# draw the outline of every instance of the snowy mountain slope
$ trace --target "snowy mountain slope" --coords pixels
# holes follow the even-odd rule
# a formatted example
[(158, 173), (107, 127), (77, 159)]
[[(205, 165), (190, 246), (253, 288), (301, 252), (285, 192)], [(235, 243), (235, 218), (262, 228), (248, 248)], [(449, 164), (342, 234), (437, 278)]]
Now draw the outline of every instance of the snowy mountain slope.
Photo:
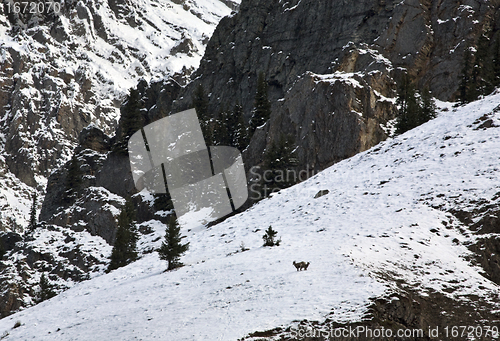
[[(5, 332), (5, 340), (35, 339), (40, 340), (121, 340), (125, 339), (160, 340), (235, 340), (255, 331), (289, 325), (298, 320), (330, 320), (342, 323), (362, 320), (372, 298), (400, 290), (399, 283), (424, 295), (435, 292), (479, 308), (480, 301), (489, 303), (498, 311), (498, 285), (482, 276), (484, 270), (467, 260), (472, 256), (467, 247), (478, 237), (449, 212), (456, 211), (472, 212), (485, 204), (499, 204), (500, 182), (500, 93), (455, 110), (443, 111), (438, 118), (397, 138), (335, 165), (304, 182), (260, 202), (249, 210), (208, 229), (201, 227), (184, 232), (191, 246), (183, 261), (187, 266), (172, 272), (164, 272), (166, 265), (153, 253), (126, 267), (80, 284), (50, 300), (0, 320), (0, 332)], [(279, 232), (282, 242), (277, 248), (262, 247), (263, 230), (270, 225)], [(307, 271), (297, 272), (291, 262), (301, 260), (312, 262)], [(155, 227), (150, 239), (163, 232), (160, 224), (151, 222)], [(329, 190), (328, 194), (314, 199), (319, 190)], [(241, 241), (249, 250), (241, 253)], [(16, 320), (23, 325), (13, 329)]]
[(33, 305), (37, 299), (41, 274), (45, 274), (55, 286), (55, 292), (59, 292), (72, 286), (76, 283), (104, 272), (109, 261), (108, 257), (111, 252), (111, 247), (102, 238), (90, 235), (87, 231), (77, 232), (53, 225), (45, 226), (23, 240), (17, 242), (16, 247), (8, 259), (4, 259), (0, 264), (1, 275), (0, 292), (3, 298), (2, 311)]
[[(4, 229), (12, 229), (14, 225), (25, 226), (27, 199), (33, 187), (43, 194), (47, 176), (69, 158), (79, 133), (86, 126), (93, 124), (109, 134), (113, 133), (119, 116), (119, 106), (130, 88), (136, 86), (139, 79), (158, 80), (174, 76), (181, 82), (198, 66), (208, 40), (220, 19), (237, 6), (237, 1), (201, 0), (172, 1), (164, 0), (135, 0), (119, 2), (118, 1), (62, 1), (60, 11), (34, 15), (27, 13), (14, 13), (12, 1), (0, 6), (0, 151), (0, 206), (4, 214), (12, 217), (12, 222), (2, 216), (1, 225)], [(13, 187), (20, 188), (11, 195)]]

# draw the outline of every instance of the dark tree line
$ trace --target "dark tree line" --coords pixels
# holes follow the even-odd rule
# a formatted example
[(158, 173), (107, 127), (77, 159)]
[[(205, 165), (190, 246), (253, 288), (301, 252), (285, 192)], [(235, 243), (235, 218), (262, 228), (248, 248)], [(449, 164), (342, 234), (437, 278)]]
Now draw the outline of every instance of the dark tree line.
[(258, 76), (256, 96), (255, 97), (254, 108), (252, 116), (250, 123), (250, 135), (254, 135), (253, 134), (257, 128), (265, 123), (269, 120), (271, 113), (271, 105), (268, 99), (268, 88), (264, 73), (262, 71)]
[(122, 208), (118, 217), (118, 225), (116, 233), (115, 240), (110, 259), (110, 263), (107, 270), (108, 272), (117, 268), (125, 266), (138, 259), (137, 248), (138, 234), (136, 226), (136, 213), (131, 198), (127, 199), (125, 204)]
[(241, 105), (237, 104), (230, 111), (223, 107), (216, 117), (211, 117), (208, 107), (208, 98), (202, 85), (200, 83), (195, 92), (193, 98), (193, 106), (196, 110), (200, 123), (201, 128), (207, 145), (219, 145), (232, 146), (241, 150), (245, 149), (248, 144), (248, 133), (247, 128), (244, 122), (244, 114)]
[(69, 203), (73, 202), (76, 200), (78, 193), (81, 189), (83, 182), (83, 173), (80, 167), (81, 166), (78, 161), (77, 157), (74, 153), (70, 161), (66, 178), (65, 186), (66, 190), (65, 194), (65, 201)]
[(396, 121), (396, 134), (401, 134), (418, 126), (428, 121), (436, 116), (436, 107), (435, 102), (428, 88), (425, 88), (418, 93), (415, 88), (409, 77), (406, 73), (403, 77), (398, 90), (398, 96), (396, 104), (398, 105), (399, 111)]
[(128, 155), (128, 141), (132, 135), (143, 127), (143, 123), (141, 111), (143, 107), (143, 104), (141, 100), (139, 90), (131, 88), (127, 99), (121, 110), (120, 129), (120, 134), (116, 137), (116, 141), (113, 147), (113, 151), (117, 153)]
[[(458, 100), (461, 105), (466, 104), (478, 99), (479, 97), (488, 95), (494, 91), (496, 87), (500, 86), (500, 33), (486, 32), (479, 37), (475, 49), (469, 45), (465, 48), (462, 67), (459, 81), (458, 96)], [(398, 99), (399, 113), (396, 124), (396, 133), (400, 134), (417, 126), (435, 117), (436, 113), (436, 109), (434, 101), (428, 89), (417, 91), (407, 75), (405, 75), (398, 90)]]
[(36, 296), (35, 301), (36, 303), (40, 303), (51, 298), (56, 296), (55, 287), (49, 280), (45, 274), (46, 273), (42, 273), (39, 283), (39, 290)]
[(271, 106), (268, 97), (268, 88), (264, 73), (260, 72), (258, 76), (257, 83), (257, 89), (254, 101), (254, 107), (250, 121), (248, 125), (245, 124), (243, 108), (239, 103), (229, 109), (223, 105), (218, 115), (212, 115), (209, 111), (209, 99), (205, 90), (201, 84), (198, 85), (193, 94), (192, 103), (197, 112), (203, 134), (207, 145), (224, 145), (236, 147), (240, 150), (244, 150), (247, 146), (256, 129), (267, 122), (271, 115)]
[[(271, 104), (268, 98), (268, 85), (264, 73), (260, 72), (257, 77), (257, 87), (250, 119), (247, 126), (245, 122), (243, 109), (240, 104), (236, 104), (231, 110), (223, 105), (217, 116), (209, 114), (209, 98), (201, 84), (195, 89), (192, 102), (197, 112), (207, 145), (223, 145), (236, 147), (241, 151), (247, 147), (257, 128), (267, 123), (271, 116)], [(262, 175), (256, 184), (260, 188), (255, 192), (259, 193), (259, 198), (264, 198), (273, 192), (289, 187), (298, 182), (295, 170), (297, 163), (294, 153), (295, 143), (292, 136), (282, 134), (271, 142), (263, 156), (262, 165), (260, 170)]]
[(295, 142), (292, 136), (281, 134), (278, 139), (274, 140), (265, 152), (263, 160), (263, 181), (261, 193), (264, 197), (266, 197), (273, 192), (290, 187), (298, 182), (296, 171), (297, 161), (294, 154)]
[(212, 142), (214, 145), (227, 146), (232, 146), (238, 148), (240, 151), (245, 149), (248, 144), (248, 133), (244, 121), (242, 105), (236, 104), (231, 112), (230, 111), (223, 109), (219, 114), (213, 125), (212, 138)]
[[(201, 84), (197, 86), (192, 96), (192, 104), (197, 113), (202, 131), (206, 141), (207, 145), (226, 145), (233, 146), (241, 150), (246, 148), (253, 134), (257, 128), (267, 122), (271, 115), (271, 105), (268, 99), (268, 87), (264, 72), (260, 72), (257, 77), (257, 86), (251, 118), (249, 124), (245, 124), (244, 114), (242, 106), (238, 103), (232, 108), (223, 108), (216, 116), (209, 111), (209, 97), (206, 91)], [(131, 88), (125, 102), (121, 109), (121, 115), (119, 131), (113, 148), (114, 152), (127, 154), (128, 140), (133, 134), (142, 128), (143, 122), (141, 111), (144, 106), (141, 99), (139, 90)]]
[(465, 48), (462, 68), (460, 76), (459, 93), (459, 103), (463, 105), (478, 99), (479, 97), (488, 95), (494, 91), (496, 87), (500, 86), (500, 33), (494, 36), (490, 32), (486, 32), (479, 37), (476, 49), (469, 46)]

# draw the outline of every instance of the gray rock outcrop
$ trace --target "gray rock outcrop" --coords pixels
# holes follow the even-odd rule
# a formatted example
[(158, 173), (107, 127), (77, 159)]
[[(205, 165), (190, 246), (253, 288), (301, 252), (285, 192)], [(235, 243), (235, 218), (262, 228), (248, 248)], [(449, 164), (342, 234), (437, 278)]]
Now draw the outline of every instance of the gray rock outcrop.
[[(258, 73), (265, 72), (272, 109), (271, 119), (262, 131), (257, 131), (245, 155), (245, 163), (248, 168), (261, 162), (263, 153), (280, 132), (294, 136), (298, 147), (300, 167), (313, 166), (320, 170), (338, 161), (370, 147), (387, 138), (386, 123), (395, 117), (396, 109), (394, 102), (396, 82), (404, 71), (410, 75), (420, 89), (428, 85), (435, 97), (444, 100), (453, 100), (456, 96), (463, 59), (463, 52), (468, 45), (474, 46), (483, 30), (497, 27), (499, 20), (498, 1), (471, 1), (463, 2), (448, 0), (433, 2), (424, 0), (390, 1), (363, 0), (354, 3), (307, 0), (295, 0), (284, 3), (259, 0), (243, 0), (238, 13), (221, 20), (209, 43), (199, 68), (192, 76), (192, 80), (174, 101), (172, 112), (183, 110), (191, 106), (193, 92), (200, 83), (210, 95), (210, 109), (214, 116), (223, 108), (232, 108), (237, 102), (243, 106), (246, 119), (250, 119), (253, 107)], [(335, 112), (331, 117), (325, 116)]]
[[(208, 12), (197, 1), (186, 1), (187, 9), (173, 2), (138, 3), (134, 1), (118, 1), (100, 2), (92, 0), (74, 1), (69, 0), (56, 3), (48, 9), (49, 3), (39, 4), (46, 9), (41, 13), (30, 13), (31, 5), (26, 9), (18, 2), (9, 2), (0, 6), (0, 135), (0, 190), (12, 188), (12, 182), (24, 189), (17, 192), (20, 202), (25, 201), (34, 190), (43, 195), (46, 181), (52, 172), (65, 163), (79, 142), (78, 137), (82, 130), (91, 123), (108, 135), (114, 135), (120, 114), (119, 109), (130, 87), (135, 87), (139, 80), (163, 79), (173, 75), (180, 82), (184, 82), (198, 63), (210, 35), (221, 16), (229, 14), (238, 4), (231, 0), (224, 1), (230, 8), (220, 4)], [(0, 216), (0, 225), (13, 229), (15, 225), (26, 225), (26, 220), (16, 209), (16, 205), (0, 195), (0, 207), (12, 220)]]

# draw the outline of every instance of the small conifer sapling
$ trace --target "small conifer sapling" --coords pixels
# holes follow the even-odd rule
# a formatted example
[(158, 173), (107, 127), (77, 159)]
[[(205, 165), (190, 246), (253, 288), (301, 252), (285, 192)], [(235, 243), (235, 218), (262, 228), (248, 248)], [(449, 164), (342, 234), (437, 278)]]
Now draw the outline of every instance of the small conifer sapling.
[(263, 235), (264, 245), (262, 246), (271, 246), (269, 247), (275, 246), (279, 246), (281, 241), (281, 238), (277, 240), (275, 240), (276, 236), (278, 233), (278, 232), (272, 229), (272, 226), (268, 226), (270, 227), (265, 231), (264, 237)]

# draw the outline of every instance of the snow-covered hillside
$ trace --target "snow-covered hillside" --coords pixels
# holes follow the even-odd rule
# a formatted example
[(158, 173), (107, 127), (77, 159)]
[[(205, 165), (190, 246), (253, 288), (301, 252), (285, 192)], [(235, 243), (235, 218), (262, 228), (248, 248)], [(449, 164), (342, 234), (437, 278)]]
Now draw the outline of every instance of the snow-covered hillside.
[[(50, 300), (0, 320), (0, 333), (4, 333), (4, 340), (154, 340), (235, 340), (255, 331), (290, 325), (303, 319), (322, 321), (326, 318), (342, 323), (361, 320), (372, 298), (398, 291), (396, 281), (424, 295), (433, 291), (474, 306), (481, 299), (499, 308), (497, 285), (482, 276), (482, 269), (466, 260), (470, 253), (466, 246), (474, 242), (477, 236), (452, 215), (451, 211), (472, 212), (485, 203), (498, 205), (500, 189), (500, 93), (463, 107), (442, 111), (439, 117), (395, 139), (388, 140), (372, 149), (335, 165), (304, 182), (260, 202), (249, 210), (208, 229), (201, 227), (185, 232), (191, 248), (183, 259), (186, 266), (171, 272), (164, 272), (166, 264), (154, 253), (144, 255), (142, 259), (128, 266), (80, 284)], [(279, 247), (262, 247), (262, 236), (269, 225), (279, 232), (282, 241)], [(146, 236), (150, 241), (163, 234), (164, 226), (152, 221), (153, 234)], [(293, 260), (310, 262), (309, 270), (297, 272), (292, 264)], [(329, 190), (328, 194), (315, 198), (319, 190)], [(241, 252), (241, 242), (250, 250)], [(18, 320), (22, 326), (12, 328)]]
[(25, 226), (30, 204), (29, 195), (36, 189), (43, 195), (48, 174), (68, 160), (76, 144), (79, 131), (93, 123), (108, 134), (113, 134), (119, 115), (119, 106), (131, 87), (136, 87), (139, 80), (153, 81), (173, 76), (179, 81), (185, 80), (198, 65), (208, 41), (220, 19), (236, 8), (239, 1), (199, 0), (183, 0), (179, 1), (161, 0), (101, 1), (86, 0), (82, 1), (63, 1), (59, 12), (32, 15), (19, 8), (16, 14), (11, 1), (0, 6), (0, 207), (0, 228), (14, 229), (18, 226)]

